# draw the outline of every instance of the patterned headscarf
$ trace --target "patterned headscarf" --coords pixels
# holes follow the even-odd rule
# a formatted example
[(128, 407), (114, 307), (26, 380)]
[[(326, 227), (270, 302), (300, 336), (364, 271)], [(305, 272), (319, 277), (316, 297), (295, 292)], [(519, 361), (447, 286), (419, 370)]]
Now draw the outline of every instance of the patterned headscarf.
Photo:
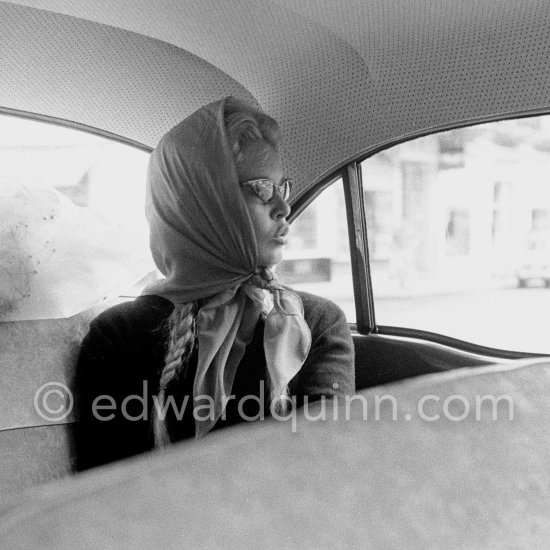
[[(237, 367), (253, 334), (264, 304), (263, 291), (252, 283), (256, 277), (258, 252), (254, 229), (239, 182), (237, 170), (225, 128), (224, 107), (229, 99), (245, 111), (266, 116), (255, 108), (235, 98), (226, 98), (201, 108), (169, 131), (151, 154), (147, 181), (146, 212), (150, 227), (150, 246), (156, 265), (166, 278), (150, 284), (143, 293), (163, 296), (177, 305), (201, 299), (203, 303), (197, 315), (198, 362), (193, 391), (194, 402), (208, 395), (213, 401), (214, 415), (204, 420), (196, 420), (196, 437), (208, 432), (222, 414), (226, 397), (230, 396)], [(297, 294), (275, 285), (273, 307), (265, 317), (264, 346), (267, 367), (273, 384), (272, 393), (279, 396), (302, 366), (310, 349), (311, 335), (303, 316), (303, 305)]]

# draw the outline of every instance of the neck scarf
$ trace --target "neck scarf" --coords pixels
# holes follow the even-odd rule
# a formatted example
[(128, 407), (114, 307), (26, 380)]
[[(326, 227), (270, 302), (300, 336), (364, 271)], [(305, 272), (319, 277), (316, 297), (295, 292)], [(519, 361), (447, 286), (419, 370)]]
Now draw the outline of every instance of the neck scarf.
[[(202, 303), (196, 321), (196, 336), (198, 344), (198, 360), (193, 392), (194, 406), (210, 404), (210, 415), (196, 414), (196, 436), (200, 437), (208, 432), (222, 414), (231, 392), (237, 368), (247, 345), (251, 340), (264, 305), (264, 291), (255, 284), (258, 253), (254, 230), (240, 186), (236, 167), (225, 130), (224, 113), (226, 98), (201, 108), (165, 134), (151, 155), (147, 179), (146, 214), (150, 227), (150, 247), (155, 263), (165, 278), (149, 285), (143, 293), (163, 296), (177, 305), (200, 299)], [(267, 367), (272, 382), (271, 395), (280, 395), (304, 363), (310, 348), (311, 334), (303, 316), (303, 306), (298, 295), (278, 285), (272, 285), (273, 306), (266, 316), (263, 342)], [(242, 109), (254, 113), (260, 111), (231, 97)]]

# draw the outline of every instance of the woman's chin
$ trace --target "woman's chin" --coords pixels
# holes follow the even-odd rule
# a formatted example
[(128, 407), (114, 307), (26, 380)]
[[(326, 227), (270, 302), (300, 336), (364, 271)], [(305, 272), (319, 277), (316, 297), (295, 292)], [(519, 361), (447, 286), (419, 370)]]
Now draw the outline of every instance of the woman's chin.
[(283, 259), (283, 251), (281, 246), (279, 250), (275, 250), (271, 252), (260, 257), (258, 264), (265, 267), (272, 267), (280, 263)]

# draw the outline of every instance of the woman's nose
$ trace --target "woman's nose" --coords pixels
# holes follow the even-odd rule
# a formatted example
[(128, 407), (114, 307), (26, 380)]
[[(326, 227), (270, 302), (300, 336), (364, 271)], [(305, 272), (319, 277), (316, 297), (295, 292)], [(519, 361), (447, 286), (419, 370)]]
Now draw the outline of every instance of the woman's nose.
[(280, 219), (285, 218), (289, 215), (291, 210), (290, 206), (287, 201), (280, 196), (281, 195), (276, 195), (273, 204), (272, 215), (276, 220)]

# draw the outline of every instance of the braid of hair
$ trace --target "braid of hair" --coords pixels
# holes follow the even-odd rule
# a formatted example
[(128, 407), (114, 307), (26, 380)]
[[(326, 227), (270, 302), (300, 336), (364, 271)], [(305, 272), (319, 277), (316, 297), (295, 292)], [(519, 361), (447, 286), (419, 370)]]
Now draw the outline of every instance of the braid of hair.
[[(158, 408), (153, 406), (152, 423), (155, 447), (161, 447), (170, 443), (170, 438), (167, 429), (165, 417), (166, 394), (168, 386), (179, 379), (185, 372), (189, 358), (194, 348), (196, 335), (195, 324), (198, 308), (197, 301), (175, 305), (174, 309), (167, 321), (168, 331), (167, 351), (165, 357), (165, 363), (160, 376), (158, 398)], [(159, 413), (164, 410), (163, 415)]]

